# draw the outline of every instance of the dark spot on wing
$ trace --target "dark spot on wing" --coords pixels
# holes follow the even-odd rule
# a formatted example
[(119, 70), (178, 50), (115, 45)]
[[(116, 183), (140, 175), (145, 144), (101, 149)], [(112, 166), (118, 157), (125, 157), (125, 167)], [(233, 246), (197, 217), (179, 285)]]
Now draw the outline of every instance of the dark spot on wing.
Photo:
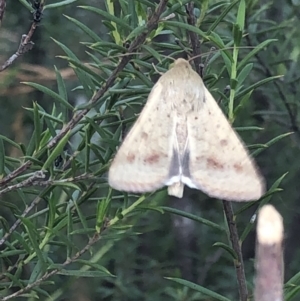
[(233, 167), (237, 173), (239, 173), (243, 172), (243, 167), (241, 163), (235, 163), (233, 166)]
[(224, 169), (224, 165), (216, 160), (215, 158), (207, 158), (207, 163), (206, 161), (208, 168), (217, 169)]
[(228, 145), (228, 141), (225, 139), (221, 139), (220, 141), (220, 145), (223, 147), (227, 146)]
[(141, 137), (143, 138), (141, 139), (147, 140), (148, 138), (148, 134), (146, 132), (142, 132)]
[(135, 159), (135, 154), (131, 153), (130, 152), (127, 156), (127, 158), (126, 158), (129, 163), (132, 163)]
[(144, 158), (144, 162), (149, 164), (153, 164), (158, 162), (160, 159), (160, 155), (156, 153), (154, 153)]

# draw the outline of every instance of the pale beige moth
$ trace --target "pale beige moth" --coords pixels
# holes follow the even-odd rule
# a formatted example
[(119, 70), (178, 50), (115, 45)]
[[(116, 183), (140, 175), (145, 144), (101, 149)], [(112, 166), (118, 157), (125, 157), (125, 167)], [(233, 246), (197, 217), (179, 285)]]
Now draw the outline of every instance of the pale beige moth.
[(211, 94), (206, 88), (200, 76), (193, 70), (188, 61), (181, 59), (177, 59), (173, 68), (162, 75), (152, 89), (144, 108), (119, 149), (110, 167), (108, 179), (110, 186), (121, 191), (140, 193), (154, 191), (164, 186), (168, 186), (168, 193), (179, 198), (183, 196), (184, 184), (192, 188), (201, 190), (209, 196), (225, 200), (240, 201), (256, 200), (262, 196), (265, 190), (264, 180), (242, 141), (230, 124)]

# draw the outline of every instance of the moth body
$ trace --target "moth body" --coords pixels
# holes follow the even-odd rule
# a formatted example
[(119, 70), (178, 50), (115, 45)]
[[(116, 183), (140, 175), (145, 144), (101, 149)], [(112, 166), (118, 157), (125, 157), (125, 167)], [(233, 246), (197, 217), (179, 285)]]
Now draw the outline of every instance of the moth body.
[(116, 154), (109, 171), (109, 184), (114, 188), (122, 191), (137, 192), (148, 192), (156, 190), (164, 186), (168, 186), (168, 193), (179, 197), (183, 195), (184, 185), (201, 190), (210, 196), (228, 200), (243, 201), (259, 199), (264, 192), (264, 181), (240, 138), (233, 129), (212, 96), (206, 88), (200, 76), (194, 71), (186, 60), (178, 59), (175, 63), (174, 67), (162, 75), (151, 91), (146, 104), (139, 117)]

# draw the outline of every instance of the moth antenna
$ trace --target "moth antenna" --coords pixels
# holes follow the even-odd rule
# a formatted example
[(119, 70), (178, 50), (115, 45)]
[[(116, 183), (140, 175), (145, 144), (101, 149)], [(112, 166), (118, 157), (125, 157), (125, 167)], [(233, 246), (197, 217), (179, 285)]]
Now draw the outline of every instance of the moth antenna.
[(127, 125), (123, 123), (125, 122), (123, 122), (125, 118), (124, 117), (124, 112), (121, 106), (119, 106), (119, 114), (121, 122), (121, 136), (122, 142), (125, 138), (126, 126)]
[(171, 14), (161, 19), (160, 21), (166, 21), (175, 17), (176, 15), (173, 13), (171, 13)]
[[(226, 86), (223, 91), (223, 93), (225, 96), (229, 96), (230, 90), (231, 89), (230, 85), (226, 85)], [(221, 104), (223, 99), (221, 95), (217, 100), (216, 100), (219, 105)]]
[(176, 44), (183, 50), (187, 57), (191, 57), (192, 55), (191, 53), (187, 48), (181, 41), (180, 39), (176, 38), (175, 41)]
[(216, 48), (215, 47), (211, 47), (207, 57), (206, 58), (205, 62), (204, 63), (203, 72), (204, 74), (206, 70), (213, 55), (216, 51)]
[(154, 69), (158, 74), (162, 75), (164, 73), (157, 70), (159, 69), (157, 69), (155, 64), (153, 62), (152, 65)]
[(215, 48), (217, 47), (211, 47), (207, 57), (204, 64), (205, 64), (205, 67), (208, 67), (206, 66), (210, 63), (209, 62), (211, 59), (214, 53), (214, 51), (215, 53), (217, 49)]
[(130, 52), (128, 53), (124, 53), (116, 55), (110, 56), (107, 58), (118, 58), (126, 56), (135, 55), (140, 55), (143, 53), (139, 52)]
[[(218, 51), (227, 50), (231, 50), (235, 48), (233, 47), (226, 47), (221, 49), (217, 49), (218, 48), (214, 47), (215, 46), (211, 47), (209, 51), (204, 53), (198, 54), (200, 55), (190, 56), (190, 58), (188, 60), (189, 63), (191, 61), (198, 57), (202, 57), (207, 56), (207, 58), (204, 63), (205, 67), (206, 68), (214, 53)], [(239, 49), (253, 49), (256, 47), (246, 46), (242, 46), (244, 47), (239, 47)]]

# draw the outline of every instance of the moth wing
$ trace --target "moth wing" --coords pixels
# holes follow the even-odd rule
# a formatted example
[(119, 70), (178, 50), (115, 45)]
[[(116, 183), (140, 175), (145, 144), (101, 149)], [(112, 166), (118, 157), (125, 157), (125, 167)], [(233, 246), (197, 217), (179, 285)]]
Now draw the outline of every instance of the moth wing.
[(188, 140), (188, 147), (186, 156), (188, 156), (188, 169), (183, 176), (183, 182), (189, 186), (203, 191), (210, 196), (227, 200), (238, 201), (242, 201), (255, 200), (261, 197), (265, 190), (264, 181), (259, 172), (242, 141), (231, 126), (211, 94), (203, 85), (205, 91), (204, 95), (204, 99), (198, 99), (201, 108), (197, 111), (197, 107), (187, 115)]
[[(175, 162), (173, 158), (173, 147), (175, 139), (175, 130), (176, 116), (172, 113), (171, 106), (172, 105), (165, 88), (159, 81), (153, 88), (149, 96), (146, 104), (139, 117), (126, 137), (123, 143), (117, 153), (110, 167), (108, 176), (110, 186), (118, 190), (133, 192), (149, 192), (160, 188), (165, 185), (168, 180), (170, 171), (171, 164)], [(177, 163), (178, 168), (179, 170), (179, 163)]]

